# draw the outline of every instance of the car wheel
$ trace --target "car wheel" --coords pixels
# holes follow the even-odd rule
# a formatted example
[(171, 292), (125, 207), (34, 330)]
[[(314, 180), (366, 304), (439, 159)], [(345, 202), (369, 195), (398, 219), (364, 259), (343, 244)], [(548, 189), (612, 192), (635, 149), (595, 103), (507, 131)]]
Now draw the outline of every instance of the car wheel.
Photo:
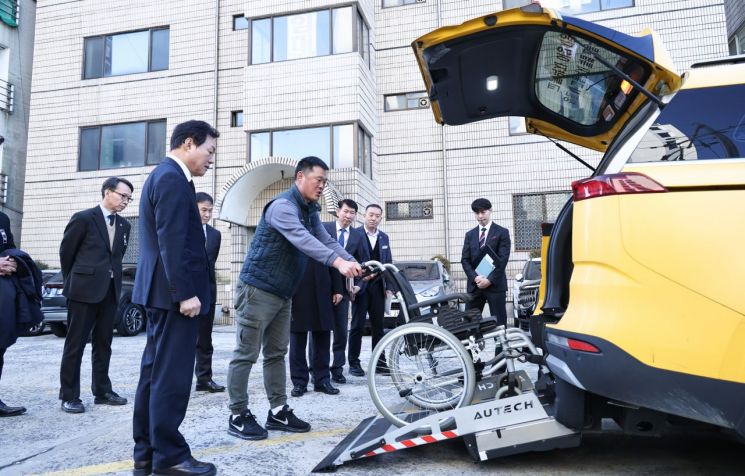
[(66, 337), (67, 333), (67, 326), (63, 323), (58, 322), (54, 322), (49, 324), (51, 330), (54, 335), (61, 338)]
[(40, 322), (40, 323), (32, 327), (25, 332), (26, 337), (27, 336), (36, 336), (40, 335), (44, 332), (45, 328), (45, 326), (44, 322)]
[(118, 333), (123, 336), (135, 336), (144, 330), (145, 326), (145, 313), (143, 308), (131, 302), (127, 302), (120, 310), (120, 319), (117, 328)]

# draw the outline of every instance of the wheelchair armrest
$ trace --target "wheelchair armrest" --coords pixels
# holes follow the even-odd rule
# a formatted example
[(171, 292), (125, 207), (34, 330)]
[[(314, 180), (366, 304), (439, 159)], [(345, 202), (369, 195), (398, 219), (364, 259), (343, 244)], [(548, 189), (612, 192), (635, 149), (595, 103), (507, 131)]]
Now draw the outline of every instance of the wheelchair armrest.
[(447, 295), (438, 297), (426, 300), (411, 304), (407, 308), (408, 310), (412, 310), (424, 307), (451, 301), (456, 300), (460, 300), (464, 302), (470, 302), (473, 298), (472, 294), (464, 293), (455, 293)]

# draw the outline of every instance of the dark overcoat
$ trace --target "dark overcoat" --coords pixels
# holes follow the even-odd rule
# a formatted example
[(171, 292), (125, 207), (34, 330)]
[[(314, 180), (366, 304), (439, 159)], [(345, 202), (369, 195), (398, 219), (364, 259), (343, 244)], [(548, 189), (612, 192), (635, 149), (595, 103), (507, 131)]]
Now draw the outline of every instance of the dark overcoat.
[(314, 260), (309, 260), (296, 292), (292, 299), (292, 313), (291, 332), (332, 331), (334, 318), (332, 296), (336, 294), (342, 294), (342, 275), (334, 268), (328, 267)]

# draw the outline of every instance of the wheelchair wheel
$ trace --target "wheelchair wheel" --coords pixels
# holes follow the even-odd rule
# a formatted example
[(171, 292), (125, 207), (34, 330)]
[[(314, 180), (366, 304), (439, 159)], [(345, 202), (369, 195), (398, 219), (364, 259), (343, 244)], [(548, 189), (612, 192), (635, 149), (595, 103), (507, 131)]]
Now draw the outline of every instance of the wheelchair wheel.
[(373, 351), (368, 368), (368, 387), (375, 406), (388, 421), (400, 427), (424, 417), (467, 405), (471, 402), (475, 388), (475, 372), (471, 357), (457, 338), (449, 332), (435, 325), (420, 323), (412, 323), (397, 328), (384, 336)]

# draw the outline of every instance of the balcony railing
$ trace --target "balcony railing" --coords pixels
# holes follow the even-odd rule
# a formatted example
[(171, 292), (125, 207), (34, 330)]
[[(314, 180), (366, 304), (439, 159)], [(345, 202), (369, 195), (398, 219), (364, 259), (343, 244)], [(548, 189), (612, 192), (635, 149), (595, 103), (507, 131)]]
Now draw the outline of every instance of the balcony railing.
[(14, 109), (14, 105), (15, 87), (14, 85), (3, 80), (0, 80), (0, 109), (9, 112), (7, 113), (12, 113)]

